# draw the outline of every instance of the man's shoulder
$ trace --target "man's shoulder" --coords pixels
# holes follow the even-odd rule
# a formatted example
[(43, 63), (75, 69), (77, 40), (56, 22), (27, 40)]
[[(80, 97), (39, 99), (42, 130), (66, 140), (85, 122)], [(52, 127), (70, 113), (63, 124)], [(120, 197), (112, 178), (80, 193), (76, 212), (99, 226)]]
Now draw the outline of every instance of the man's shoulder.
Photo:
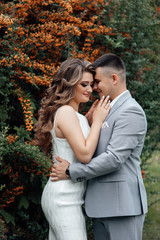
[(144, 112), (143, 108), (142, 107), (138, 101), (133, 97), (132, 96), (128, 98), (124, 103), (124, 107), (128, 109), (132, 108), (130, 109), (136, 109)]

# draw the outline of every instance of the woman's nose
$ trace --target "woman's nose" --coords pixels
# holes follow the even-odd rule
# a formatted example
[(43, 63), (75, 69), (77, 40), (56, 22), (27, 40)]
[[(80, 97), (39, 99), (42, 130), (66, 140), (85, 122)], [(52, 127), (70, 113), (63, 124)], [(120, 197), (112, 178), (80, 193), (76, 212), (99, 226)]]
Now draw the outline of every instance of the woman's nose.
[(87, 92), (88, 90), (88, 92), (92, 92), (93, 91), (93, 87), (92, 86), (88, 86)]

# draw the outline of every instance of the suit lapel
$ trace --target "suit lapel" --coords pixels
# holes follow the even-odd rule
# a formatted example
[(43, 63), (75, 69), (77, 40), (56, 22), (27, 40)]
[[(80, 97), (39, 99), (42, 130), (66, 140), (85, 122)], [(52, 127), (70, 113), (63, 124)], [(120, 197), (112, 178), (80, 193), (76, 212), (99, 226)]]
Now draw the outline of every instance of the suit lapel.
[(108, 120), (111, 115), (124, 103), (127, 99), (132, 97), (129, 91), (125, 93), (116, 101), (116, 102), (111, 109), (107, 118), (105, 119)]

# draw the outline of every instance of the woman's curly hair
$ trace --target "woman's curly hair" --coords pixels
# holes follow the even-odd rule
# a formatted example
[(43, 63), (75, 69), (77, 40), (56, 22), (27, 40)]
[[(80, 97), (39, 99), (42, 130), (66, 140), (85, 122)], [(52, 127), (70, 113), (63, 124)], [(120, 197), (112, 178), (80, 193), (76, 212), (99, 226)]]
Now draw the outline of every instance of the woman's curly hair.
[(68, 59), (62, 63), (55, 75), (54, 75), (52, 84), (49, 87), (45, 92), (45, 96), (41, 101), (41, 107), (39, 111), (39, 117), (34, 129), (35, 131), (35, 140), (37, 145), (41, 147), (44, 153), (46, 154), (50, 153), (52, 145), (51, 143), (52, 137), (50, 132), (53, 127), (54, 118), (55, 112), (56, 114), (57, 109), (64, 105), (67, 105), (71, 99), (73, 99), (75, 95), (75, 86), (77, 82), (81, 79), (84, 72), (89, 72), (94, 75), (95, 75), (95, 71), (88, 61), (84, 61), (77, 59)]

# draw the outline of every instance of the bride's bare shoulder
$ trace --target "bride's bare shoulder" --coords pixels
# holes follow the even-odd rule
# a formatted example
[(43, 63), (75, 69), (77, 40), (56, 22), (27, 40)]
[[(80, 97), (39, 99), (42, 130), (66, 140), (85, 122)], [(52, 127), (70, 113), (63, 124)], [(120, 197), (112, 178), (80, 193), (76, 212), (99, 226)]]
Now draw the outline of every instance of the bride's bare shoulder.
[(60, 107), (59, 112), (64, 113), (75, 113), (75, 111), (72, 107), (68, 105), (63, 105), (65, 106)]
[(58, 112), (58, 117), (57, 115), (58, 119), (62, 119), (65, 120), (73, 118), (75, 116), (76, 118), (76, 114), (75, 111), (72, 107), (68, 105), (65, 105), (61, 107), (60, 108)]

